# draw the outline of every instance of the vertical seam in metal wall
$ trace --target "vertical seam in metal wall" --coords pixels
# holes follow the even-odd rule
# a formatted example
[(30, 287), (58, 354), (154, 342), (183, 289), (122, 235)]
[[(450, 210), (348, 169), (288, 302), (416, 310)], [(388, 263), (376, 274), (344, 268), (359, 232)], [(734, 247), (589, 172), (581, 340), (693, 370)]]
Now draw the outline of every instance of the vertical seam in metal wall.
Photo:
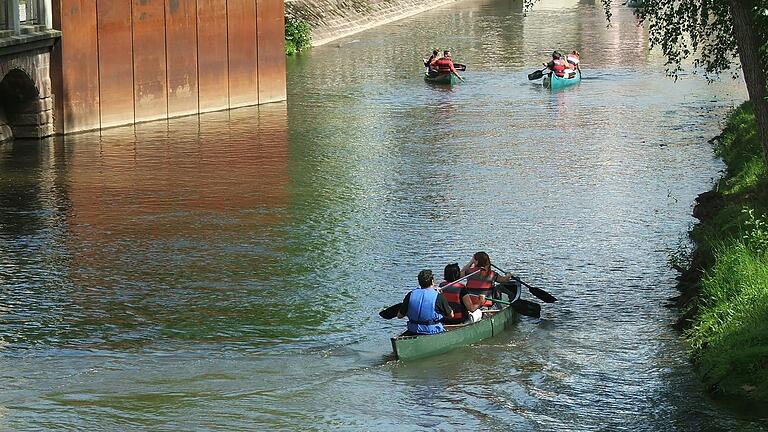
[[(133, 115), (133, 124), (135, 125), (137, 116), (136, 109), (136, 88), (135, 77), (136, 79), (135, 70), (135, 58), (134, 27), (133, 4), (133, 0), (130, 0), (130, 18), (131, 48), (131, 77), (132, 79), (131, 84), (133, 97), (132, 104), (134, 114)], [(136, 130), (134, 125), (134, 135)]]
[(101, 94), (102, 90), (101, 83), (100, 53), (99, 42), (99, 29), (98, 0), (94, 0), (95, 4), (95, 11), (96, 33), (96, 68), (97, 74), (98, 98), (98, 111), (99, 133), (101, 136), (102, 122), (102, 98)]
[[(195, 0), (195, 23), (196, 63), (196, 75), (197, 97), (197, 112), (198, 116), (201, 112), (200, 91), (200, 76), (199, 71), (200, 67), (199, 54), (199, 28), (198, 24), (199, 20), (199, 7), (198, 0)], [(199, 121), (198, 123), (198, 129), (199, 127)]]
[(227, 109), (231, 109), (231, 78), (229, 48), (229, 28), (228, 23), (229, 19), (228, 8), (228, 1), (230, 0), (225, 0), (225, 19), (226, 39), (227, 69)]
[(170, 84), (169, 80), (168, 59), (168, 32), (167, 9), (168, 0), (163, 0), (164, 5), (163, 12), (164, 36), (164, 50), (165, 64), (166, 86), (166, 120), (170, 118), (170, 111), (169, 106), (170, 96)]
[(261, 94), (261, 81), (259, 78), (259, 0), (253, 0), (253, 6), (256, 11), (256, 19), (253, 24), (256, 26), (256, 30), (254, 33), (256, 36), (256, 72), (256, 105), (260, 104)]

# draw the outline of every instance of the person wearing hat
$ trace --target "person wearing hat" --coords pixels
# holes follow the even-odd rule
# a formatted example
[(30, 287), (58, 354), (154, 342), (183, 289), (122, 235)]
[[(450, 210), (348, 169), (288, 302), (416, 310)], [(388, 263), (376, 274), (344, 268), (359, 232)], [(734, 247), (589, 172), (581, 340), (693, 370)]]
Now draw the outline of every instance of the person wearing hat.
[(562, 59), (562, 55), (557, 51), (552, 52), (552, 60), (548, 63), (543, 64), (552, 71), (556, 76), (561, 77), (565, 77), (565, 70), (568, 68), (566, 62)]
[(407, 330), (406, 335), (433, 334), (445, 332), (443, 322), (444, 317), (453, 318), (454, 314), (446, 298), (436, 290), (433, 274), (431, 270), (426, 269), (419, 272), (418, 277), (419, 287), (409, 292), (404, 298), (397, 317), (401, 318), (408, 317)]

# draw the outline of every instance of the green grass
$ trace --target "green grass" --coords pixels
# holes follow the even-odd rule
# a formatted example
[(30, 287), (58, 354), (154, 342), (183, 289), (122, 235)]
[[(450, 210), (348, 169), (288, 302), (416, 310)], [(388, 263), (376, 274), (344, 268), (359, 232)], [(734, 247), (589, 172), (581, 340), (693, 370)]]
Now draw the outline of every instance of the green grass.
[(694, 364), (704, 380), (714, 391), (768, 402), (768, 217), (768, 177), (751, 105), (747, 103), (732, 112), (721, 137), (715, 146), (715, 153), (725, 161), (728, 168), (725, 176), (714, 188), (724, 196), (721, 202), (690, 234), (696, 244), (695, 254), (699, 256), (698, 263), (704, 263), (704, 275), (699, 285), (697, 312), (686, 335), (691, 345)]

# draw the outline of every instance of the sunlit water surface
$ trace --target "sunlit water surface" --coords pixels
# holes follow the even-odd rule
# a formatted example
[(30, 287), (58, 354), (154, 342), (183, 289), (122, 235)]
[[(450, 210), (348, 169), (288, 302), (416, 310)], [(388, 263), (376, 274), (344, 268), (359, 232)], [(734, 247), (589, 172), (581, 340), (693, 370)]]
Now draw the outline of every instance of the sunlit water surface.
[[(663, 59), (647, 52), (646, 32), (635, 24), (631, 10), (617, 5), (608, 29), (600, 4), (546, 1), (524, 18), (519, 1), (464, 1), (344, 39), (288, 60), (289, 102), (68, 137), (63, 141), (19, 142), (0, 148), (0, 430), (160, 430), (690, 430), (762, 430), (766, 423), (740, 407), (710, 399), (691, 370), (680, 334), (671, 327), (678, 313), (663, 306), (676, 293), (669, 263), (690, 224), (693, 198), (710, 187), (722, 167), (706, 141), (718, 133), (724, 113), (746, 97), (741, 83), (729, 79), (709, 84), (696, 75), (683, 75), (676, 81), (664, 77)], [(494, 262), (560, 298), (537, 320), (525, 318), (504, 335), (424, 361), (403, 364), (392, 359), (389, 340), (405, 323), (379, 319), (378, 309), (401, 300), (423, 267), (440, 272), (447, 262), (464, 263), (475, 250), (488, 250)], [(581, 50), (585, 78), (579, 86), (553, 94), (525, 78), (555, 48)], [(468, 64), (466, 83), (450, 88), (429, 86), (421, 80), (419, 60), (433, 47), (452, 48), (458, 61)]]

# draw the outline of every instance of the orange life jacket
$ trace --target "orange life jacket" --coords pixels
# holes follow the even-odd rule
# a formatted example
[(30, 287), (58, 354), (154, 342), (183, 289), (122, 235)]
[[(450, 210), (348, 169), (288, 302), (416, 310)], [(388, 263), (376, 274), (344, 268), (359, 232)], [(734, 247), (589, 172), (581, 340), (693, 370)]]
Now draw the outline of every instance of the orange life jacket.
[[(472, 267), (467, 270), (466, 273), (470, 274), (479, 270), (479, 272), (471, 276), (467, 279), (466, 288), (469, 290), (470, 294), (479, 295), (484, 294), (488, 297), (492, 297), (493, 291), (493, 284), (498, 275), (495, 271)], [(479, 302), (478, 298), (473, 296), (472, 298), (473, 304), (478, 304)], [(487, 299), (483, 306), (492, 306), (492, 302)]]
[(450, 73), (454, 67), (453, 62), (449, 59), (444, 57), (437, 60), (433, 65), (436, 70), (441, 73)]
[[(463, 303), (461, 297), (461, 292), (465, 285), (461, 283), (455, 283), (441, 290), (443, 295), (447, 300), (454, 313), (453, 319), (446, 317), (444, 322), (451, 324), (456, 324), (461, 323), (467, 319), (467, 312), (466, 307)], [(438, 286), (443, 287), (450, 282), (444, 281)]]
[(564, 75), (564, 71), (566, 68), (566, 62), (561, 59), (554, 59), (553, 61), (553, 65), (551, 69), (555, 74), (555, 75), (559, 77), (563, 77)]

